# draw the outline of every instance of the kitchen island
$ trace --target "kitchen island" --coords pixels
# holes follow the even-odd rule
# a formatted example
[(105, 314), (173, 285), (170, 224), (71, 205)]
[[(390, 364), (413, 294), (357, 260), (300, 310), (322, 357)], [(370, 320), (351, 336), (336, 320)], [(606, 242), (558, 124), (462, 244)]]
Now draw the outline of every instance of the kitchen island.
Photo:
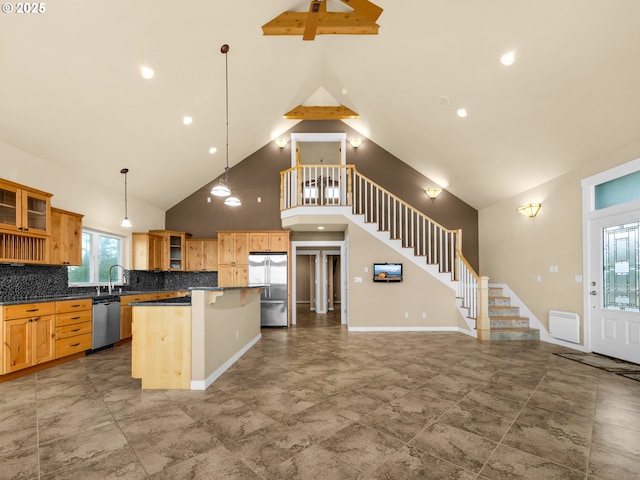
[(210, 385), (261, 338), (260, 327), (260, 298), (261, 286), (244, 287), (195, 287), (189, 289), (190, 295), (166, 300), (132, 303), (133, 315), (132, 358), (132, 377), (142, 379), (142, 389), (181, 389), (204, 390)]

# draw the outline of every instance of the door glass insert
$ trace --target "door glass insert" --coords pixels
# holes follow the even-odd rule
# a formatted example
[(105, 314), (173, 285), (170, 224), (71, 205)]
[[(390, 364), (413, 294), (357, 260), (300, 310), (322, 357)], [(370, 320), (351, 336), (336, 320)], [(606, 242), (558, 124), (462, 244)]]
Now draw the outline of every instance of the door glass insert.
[(27, 220), (29, 229), (33, 229), (46, 230), (47, 222), (47, 201), (30, 196), (27, 196)]
[(640, 311), (640, 246), (639, 242), (640, 222), (637, 222), (603, 228), (603, 308), (614, 310)]
[(8, 225), (16, 226), (17, 218), (17, 212), (16, 193), (17, 192), (5, 189), (0, 189), (0, 223)]

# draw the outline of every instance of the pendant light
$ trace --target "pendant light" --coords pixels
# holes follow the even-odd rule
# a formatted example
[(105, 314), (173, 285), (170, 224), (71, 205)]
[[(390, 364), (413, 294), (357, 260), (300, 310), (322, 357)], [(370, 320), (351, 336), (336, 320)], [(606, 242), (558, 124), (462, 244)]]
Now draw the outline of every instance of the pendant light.
[(230, 170), (229, 165), (229, 105), (228, 72), (228, 59), (227, 54), (229, 50), (229, 44), (223, 44), (220, 50), (225, 56), (225, 92), (226, 132), (226, 163), (224, 179), (221, 179), (218, 184), (211, 189), (211, 194), (215, 196), (226, 197), (224, 203), (228, 206), (240, 206), (241, 202), (240, 199), (232, 194), (229, 179), (229, 174)]
[(124, 175), (124, 192), (125, 214), (124, 218), (121, 223), (121, 227), (131, 228), (133, 226), (128, 218), (127, 209), (127, 202), (128, 204), (127, 197), (127, 178), (128, 168), (124, 168), (122, 169), (121, 169), (120, 173)]

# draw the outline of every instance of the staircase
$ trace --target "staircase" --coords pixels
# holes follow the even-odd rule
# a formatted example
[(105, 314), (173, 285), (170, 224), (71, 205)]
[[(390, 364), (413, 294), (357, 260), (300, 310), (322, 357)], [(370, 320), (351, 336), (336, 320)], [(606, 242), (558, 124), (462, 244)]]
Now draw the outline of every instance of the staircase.
[(511, 298), (503, 295), (503, 289), (499, 287), (489, 287), (488, 307), (490, 322), (490, 340), (510, 340), (539, 341), (540, 337), (540, 331), (529, 327), (529, 318), (520, 316), (519, 307), (515, 306), (511, 306)]
[(387, 244), (396, 243), (393, 247), (404, 256), (456, 291), (457, 307), (469, 328), (481, 340), (539, 340), (539, 331), (529, 328), (528, 318), (519, 317), (519, 307), (510, 307), (510, 299), (502, 295), (501, 289), (495, 289), (494, 304), (489, 298), (488, 278), (477, 274), (462, 254), (462, 230), (447, 230), (391, 193), (357, 172), (354, 165), (300, 165), (281, 172), (281, 213), (299, 207), (322, 207), (325, 214), (338, 214), (358, 218), (357, 222), (371, 234)]

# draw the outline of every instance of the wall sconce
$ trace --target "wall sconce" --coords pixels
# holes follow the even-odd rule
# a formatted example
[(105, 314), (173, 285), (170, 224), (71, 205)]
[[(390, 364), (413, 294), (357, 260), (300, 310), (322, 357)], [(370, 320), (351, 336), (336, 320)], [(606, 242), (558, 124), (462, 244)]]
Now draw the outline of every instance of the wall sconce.
[(531, 218), (535, 217), (540, 209), (542, 204), (538, 203), (530, 203), (530, 204), (518, 207), (516, 211)]
[(349, 140), (349, 144), (350, 144), (352, 148), (357, 149), (363, 142), (364, 141), (360, 138), (352, 138), (350, 139)]
[(288, 139), (284, 138), (278, 138), (273, 142), (282, 150), (288, 143)]
[(427, 188), (425, 191), (428, 197), (432, 199), (438, 198), (436, 197), (441, 194), (443, 190), (442, 188)]

